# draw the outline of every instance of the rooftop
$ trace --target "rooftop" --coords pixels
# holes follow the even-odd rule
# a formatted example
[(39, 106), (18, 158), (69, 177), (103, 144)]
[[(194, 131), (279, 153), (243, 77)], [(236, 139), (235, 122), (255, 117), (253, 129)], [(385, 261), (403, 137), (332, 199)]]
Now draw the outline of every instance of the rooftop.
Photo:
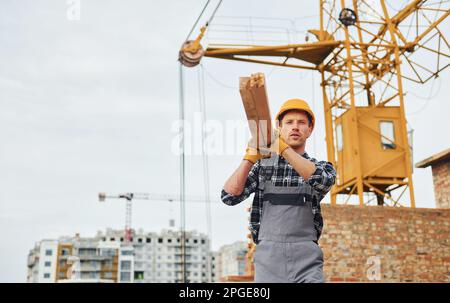
[(415, 167), (418, 168), (424, 168), (433, 165), (438, 162), (443, 161), (448, 159), (450, 155), (450, 148), (436, 154), (417, 163), (416, 163)]

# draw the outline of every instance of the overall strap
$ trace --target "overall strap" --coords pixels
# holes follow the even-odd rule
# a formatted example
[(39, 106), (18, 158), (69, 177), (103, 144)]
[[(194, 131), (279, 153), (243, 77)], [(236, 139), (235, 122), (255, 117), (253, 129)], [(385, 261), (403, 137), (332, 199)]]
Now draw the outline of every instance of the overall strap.
[(270, 182), (272, 178), (273, 173), (275, 164), (277, 164), (278, 160), (278, 155), (275, 153), (273, 153), (270, 158), (265, 158), (261, 159), (261, 167), (263, 168), (264, 178), (265, 182)]

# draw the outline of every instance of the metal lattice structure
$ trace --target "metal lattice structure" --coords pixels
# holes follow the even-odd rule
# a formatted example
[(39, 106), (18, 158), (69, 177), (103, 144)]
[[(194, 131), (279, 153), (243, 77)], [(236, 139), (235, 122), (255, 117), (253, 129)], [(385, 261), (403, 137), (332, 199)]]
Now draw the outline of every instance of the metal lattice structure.
[(317, 40), (309, 43), (278, 45), (209, 45), (204, 51), (198, 39), (184, 44), (190, 47), (180, 49), (180, 60), (182, 64), (189, 57), (189, 67), (197, 65), (203, 56), (224, 59), (320, 71), (323, 96), (328, 161), (332, 162), (338, 173), (337, 182), (331, 192), (331, 203), (336, 205), (338, 195), (343, 197), (339, 203), (347, 203), (352, 196), (356, 196), (360, 205), (368, 205), (375, 201), (377, 205), (406, 206), (415, 207), (410, 147), (405, 112), (405, 92), (403, 86), (403, 79), (422, 84), (434, 78), (449, 65), (450, 47), (443, 30), (448, 22), (450, 2), (441, 0), (417, 0), (409, 1), (397, 9), (385, 0), (327, 0), (320, 0), (320, 29), (308, 30)]

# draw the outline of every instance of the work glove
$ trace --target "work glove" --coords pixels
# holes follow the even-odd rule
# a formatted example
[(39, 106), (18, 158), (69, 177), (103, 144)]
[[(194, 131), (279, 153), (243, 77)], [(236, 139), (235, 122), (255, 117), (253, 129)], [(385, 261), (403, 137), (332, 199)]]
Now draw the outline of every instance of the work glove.
[(290, 147), (281, 136), (281, 134), (276, 128), (273, 133), (273, 139), (269, 147), (267, 148), (259, 148), (259, 152), (264, 155), (269, 154), (272, 152), (281, 155), (285, 149), (286, 150), (289, 146)]
[(260, 152), (259, 148), (258, 148), (256, 143), (256, 139), (252, 138), (248, 143), (245, 155), (243, 159), (252, 162), (253, 164), (257, 162), (259, 159), (266, 158), (270, 157), (270, 152), (266, 151), (264, 152)]

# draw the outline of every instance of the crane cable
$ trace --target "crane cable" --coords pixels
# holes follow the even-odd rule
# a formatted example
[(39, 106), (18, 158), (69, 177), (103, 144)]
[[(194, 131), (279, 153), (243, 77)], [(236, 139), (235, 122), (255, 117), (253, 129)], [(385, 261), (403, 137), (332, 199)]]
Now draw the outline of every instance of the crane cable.
[(196, 20), (185, 40), (185, 41), (189, 41), (188, 40), (198, 23), (200, 19), (210, 2), (210, 0), (208, 0), (204, 7), (203, 8), (200, 14)]
[(186, 263), (186, 233), (185, 210), (185, 156), (184, 133), (184, 91), (183, 70), (183, 66), (180, 61), (179, 66), (179, 118), (181, 123), (180, 128), (180, 146), (181, 150), (180, 157), (180, 224), (181, 241), (182, 259), (182, 282), (185, 283), (187, 282)]
[[(209, 166), (207, 153), (206, 148), (205, 121), (206, 123), (206, 109), (205, 84), (204, 86), (205, 80), (204, 71), (203, 68), (197, 70), (198, 72), (199, 105), (202, 116), (201, 133), (202, 141), (202, 150), (203, 170), (205, 186), (204, 186), (206, 205), (206, 215), (207, 233), (209, 240), (209, 247), (211, 252), (212, 243), (211, 204), (210, 197), (209, 174)], [(208, 282), (212, 282), (211, 279), (211, 261), (208, 257), (207, 268), (208, 278)]]
[[(181, 62), (179, 64), (179, 114), (181, 123), (180, 130), (180, 146), (181, 150), (180, 157), (180, 222), (181, 220), (180, 229), (181, 233), (182, 265), (182, 282), (184, 283), (188, 282), (187, 279), (186, 252), (186, 223), (185, 216), (186, 218), (185, 201), (185, 164), (184, 123), (184, 105), (185, 101), (184, 95), (183, 66)], [(203, 8), (201, 12), (190, 31), (185, 41), (187, 41), (192, 33), (209, 4), (211, 0), (208, 0)], [(223, 0), (220, 0), (219, 2), (205, 26), (206, 27), (211, 23), (213, 19), (215, 14), (220, 6)]]
[[(195, 28), (199, 22), (201, 18), (204, 13), (210, 2), (210, 0), (208, 0), (202, 10), (188, 34), (185, 40), (185, 41), (189, 41), (188, 40)], [(215, 15), (223, 0), (220, 0), (213, 12), (213, 13), (207, 22), (205, 26), (206, 28), (211, 23)]]

